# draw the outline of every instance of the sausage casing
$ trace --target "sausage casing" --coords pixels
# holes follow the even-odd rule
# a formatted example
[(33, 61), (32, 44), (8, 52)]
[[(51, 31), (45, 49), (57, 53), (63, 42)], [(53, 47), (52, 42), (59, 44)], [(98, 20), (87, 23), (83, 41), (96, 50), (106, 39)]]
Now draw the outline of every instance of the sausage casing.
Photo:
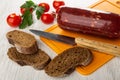
[(85, 9), (78, 8), (66, 7), (61, 7), (61, 8), (58, 13), (57, 18), (57, 22), (60, 28), (67, 30), (79, 32), (85, 33), (89, 34), (98, 35), (111, 38), (116, 38), (120, 37), (120, 15), (118, 14), (113, 13), (109, 12), (101, 12)]

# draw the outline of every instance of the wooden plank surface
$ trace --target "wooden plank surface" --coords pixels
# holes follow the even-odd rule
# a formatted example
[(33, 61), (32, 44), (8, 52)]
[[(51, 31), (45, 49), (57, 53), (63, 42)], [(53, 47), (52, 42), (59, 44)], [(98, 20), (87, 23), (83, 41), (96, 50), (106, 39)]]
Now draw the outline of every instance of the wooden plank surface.
[[(88, 76), (85, 76), (81, 75), (75, 71), (69, 76), (63, 78), (59, 78), (49, 77), (49, 76), (45, 74), (44, 70), (39, 71), (34, 69), (33, 68), (28, 66), (24, 67), (22, 67), (16, 64), (8, 58), (7, 53), (8, 48), (12, 46), (7, 42), (6, 36), (5, 36), (7, 32), (11, 30), (17, 29), (19, 28), (11, 28), (7, 25), (6, 20), (7, 15), (14, 12), (19, 14), (20, 13), (19, 8), (20, 5), (24, 3), (25, 0), (1, 0), (0, 5), (0, 28), (1, 26), (0, 33), (0, 80), (119, 80), (120, 78), (120, 67), (119, 69), (120, 63), (120, 58), (117, 57), (113, 59), (105, 65), (100, 68), (100, 69), (96, 71), (92, 74)], [(70, 0), (65, 0), (66, 4), (69, 6), (74, 6), (79, 7), (77, 6), (83, 7), (81, 6), (86, 7), (95, 2), (99, 0), (78, 0), (74, 1)], [(56, 56), (55, 52), (51, 50), (48, 46), (41, 41), (40, 41), (38, 36), (35, 36), (38, 41), (39, 48), (40, 48), (50, 55), (51, 59), (52, 58)], [(44, 30), (55, 23), (56, 23), (56, 20), (53, 24), (47, 25), (44, 24), (39, 21), (35, 21), (35, 23), (31, 26), (30, 27), (23, 30), (24, 31), (29, 32), (28, 29), (31, 28)], [(47, 3), (51, 4), (51, 10), (55, 10), (52, 7), (52, 0), (32, 0), (35, 1), (36, 3), (45, 2), (49, 2)]]

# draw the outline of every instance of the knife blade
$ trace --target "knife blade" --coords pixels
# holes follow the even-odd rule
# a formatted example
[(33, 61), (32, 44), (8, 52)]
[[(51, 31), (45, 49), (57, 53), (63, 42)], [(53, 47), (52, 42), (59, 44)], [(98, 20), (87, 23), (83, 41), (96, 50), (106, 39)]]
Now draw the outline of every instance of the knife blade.
[(68, 44), (72, 45), (76, 45), (84, 47), (89, 49), (94, 50), (105, 53), (110, 54), (116, 56), (120, 56), (120, 46), (108, 43), (98, 41), (86, 39), (86, 38), (77, 37), (77, 38), (66, 36), (58, 34), (56, 34), (48, 32), (38, 30), (34, 30), (30, 29), (31, 32), (39, 36), (40, 36), (53, 40)]
[(50, 33), (38, 30), (32, 30), (30, 29), (31, 32), (39, 36), (40, 36), (53, 40), (65, 43), (72, 45), (76, 45), (75, 40), (75, 38), (62, 35)]

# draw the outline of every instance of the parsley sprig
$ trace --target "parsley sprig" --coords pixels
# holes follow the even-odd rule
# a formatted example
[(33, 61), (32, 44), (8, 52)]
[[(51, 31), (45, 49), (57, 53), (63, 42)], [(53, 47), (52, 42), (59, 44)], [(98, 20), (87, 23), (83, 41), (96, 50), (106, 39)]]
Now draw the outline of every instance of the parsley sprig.
[(37, 19), (41, 18), (40, 17), (44, 12), (45, 8), (41, 6), (37, 6), (36, 15), (37, 15)]
[(21, 16), (23, 20), (22, 21), (19, 27), (21, 29), (23, 29), (27, 27), (27, 26), (31, 26), (33, 23), (33, 12), (31, 14), (30, 10), (32, 7), (33, 11), (37, 11), (36, 12), (36, 16), (38, 20), (42, 14), (43, 14), (45, 9), (44, 8), (44, 7), (39, 6), (32, 1), (30, 0), (28, 1), (26, 1), (23, 5), (22, 4), (20, 8), (25, 8), (26, 9), (24, 13), (25, 14), (21, 14), (23, 15)]

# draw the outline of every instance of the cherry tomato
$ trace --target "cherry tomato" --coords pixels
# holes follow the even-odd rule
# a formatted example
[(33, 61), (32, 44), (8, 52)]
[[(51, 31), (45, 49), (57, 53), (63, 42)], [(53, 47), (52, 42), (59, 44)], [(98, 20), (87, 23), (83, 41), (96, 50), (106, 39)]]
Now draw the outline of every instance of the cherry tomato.
[(50, 14), (46, 13), (45, 15), (45, 13), (41, 15), (41, 19), (43, 23), (48, 24), (52, 23), (54, 20), (54, 16)]
[(64, 1), (60, 1), (54, 0), (53, 2), (53, 6), (56, 10), (57, 9), (61, 6), (65, 5)]
[[(21, 15), (22, 13), (23, 15), (26, 10), (26, 8), (20, 8)], [(33, 8), (30, 8), (30, 12), (32, 13), (33, 12)]]
[(45, 3), (40, 3), (39, 6), (41, 6), (45, 8), (45, 10), (43, 11), (48, 12), (50, 8), (49, 4)]
[(60, 7), (56, 9), (56, 13), (58, 13), (60, 9)]
[(12, 27), (16, 27), (20, 25), (22, 20), (20, 15), (15, 15), (17, 14), (13, 13), (9, 15), (8, 14), (7, 21), (8, 25)]

